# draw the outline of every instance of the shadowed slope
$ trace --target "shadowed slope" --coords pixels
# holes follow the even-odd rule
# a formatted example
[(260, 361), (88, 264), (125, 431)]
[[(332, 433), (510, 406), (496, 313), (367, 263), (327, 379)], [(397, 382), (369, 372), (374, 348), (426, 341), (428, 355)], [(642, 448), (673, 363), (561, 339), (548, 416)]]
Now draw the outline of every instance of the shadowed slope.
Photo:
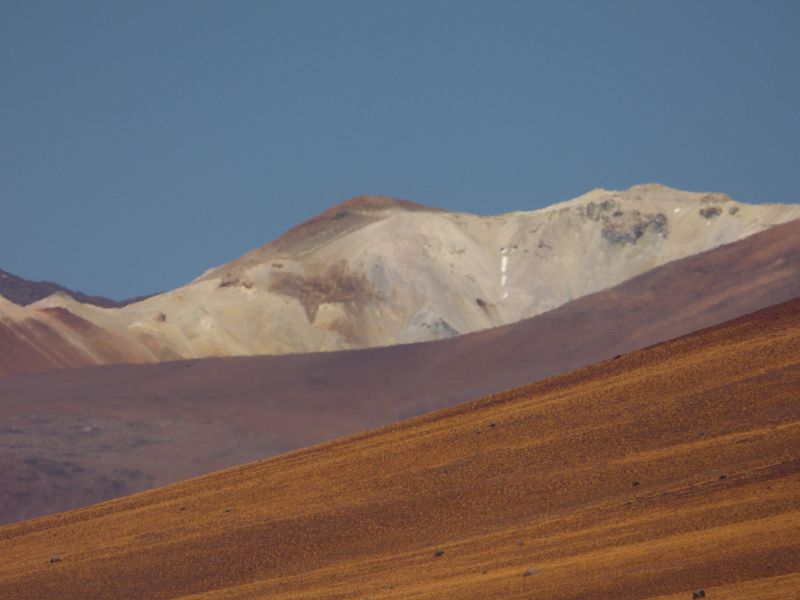
[(115, 300), (101, 296), (84, 294), (83, 292), (71, 290), (56, 283), (45, 281), (33, 281), (24, 279), (6, 271), (0, 269), (0, 295), (17, 305), (24, 306), (45, 298), (59, 292), (63, 293), (82, 303), (108, 308), (113, 307), (119, 307), (145, 299), (150, 296), (142, 296), (121, 301)]
[(690, 598), (693, 589), (704, 588), (708, 598), (798, 597), (800, 586), (800, 301), (795, 300), (699, 333), (516, 390), (370, 432), (90, 508), (0, 528), (0, 597), (15, 598), (192, 598), (529, 598)]
[(117, 366), (10, 377), (0, 383), (0, 468), (4, 474), (0, 494), (0, 521), (8, 522), (70, 508), (156, 486), (351, 433), (513, 387), (699, 329), (800, 295), (800, 221), (773, 228), (737, 243), (670, 264), (610, 290), (578, 300), (556, 310), (518, 324), (438, 342), (359, 351), (286, 356), (213, 359), (138, 366)]

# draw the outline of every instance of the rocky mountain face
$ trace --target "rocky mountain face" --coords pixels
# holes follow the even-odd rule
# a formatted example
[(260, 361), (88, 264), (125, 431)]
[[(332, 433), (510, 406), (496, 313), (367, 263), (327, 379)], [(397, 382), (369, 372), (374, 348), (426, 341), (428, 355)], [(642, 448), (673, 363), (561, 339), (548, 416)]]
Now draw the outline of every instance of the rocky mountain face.
[[(641, 185), (622, 191), (595, 190), (577, 198), (539, 210), (487, 216), (433, 210), (420, 205), (378, 196), (363, 196), (349, 200), (296, 227), (278, 239), (204, 275), (188, 285), (121, 308), (107, 309), (81, 303), (61, 292), (31, 305), (25, 318), (38, 318), (43, 309), (59, 309), (124, 341), (122, 352), (130, 363), (213, 356), (298, 353), (372, 347), (439, 339), (511, 323), (549, 311), (570, 301), (610, 287), (666, 263), (726, 244), (800, 216), (799, 205), (747, 205), (722, 195), (684, 192), (657, 185)], [(82, 349), (87, 345), (82, 333), (61, 328), (58, 335)], [(97, 363), (112, 362), (91, 349)]]

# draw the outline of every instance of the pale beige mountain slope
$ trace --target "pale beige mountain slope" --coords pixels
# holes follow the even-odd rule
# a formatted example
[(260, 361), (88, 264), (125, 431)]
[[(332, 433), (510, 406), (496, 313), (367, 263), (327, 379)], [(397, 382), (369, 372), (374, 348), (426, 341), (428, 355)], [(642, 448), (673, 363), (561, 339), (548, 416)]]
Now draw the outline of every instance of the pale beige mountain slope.
[(621, 191), (595, 190), (577, 198), (539, 210), (486, 216), (441, 211), (376, 195), (352, 199), (296, 227), (281, 238), (207, 273), (188, 285), (122, 308), (110, 310), (83, 304), (59, 294), (35, 303), (31, 308), (62, 307), (96, 325), (132, 339), (154, 360), (222, 355), (274, 354), (380, 346), (442, 338), (515, 322), (617, 284), (662, 264), (747, 237), (774, 225), (800, 217), (800, 205), (748, 205), (719, 194), (689, 193), (650, 183)]

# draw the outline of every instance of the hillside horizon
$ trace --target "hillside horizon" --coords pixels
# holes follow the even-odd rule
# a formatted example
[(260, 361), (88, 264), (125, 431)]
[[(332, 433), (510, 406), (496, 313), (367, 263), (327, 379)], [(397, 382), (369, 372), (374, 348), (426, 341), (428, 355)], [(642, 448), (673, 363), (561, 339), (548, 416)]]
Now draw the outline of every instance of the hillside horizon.
[[(88, 291), (76, 289), (67, 281), (44, 279), (33, 273), (12, 273), (1, 270), (4, 265), (0, 265), (0, 295), (16, 304), (24, 306), (45, 298), (60, 291), (81, 302), (88, 303), (107, 308), (121, 306), (163, 293), (158, 291), (147, 293), (140, 291), (126, 297), (110, 297), (95, 293), (92, 289)], [(263, 241), (263, 245), (274, 243), (296, 229), (352, 207), (364, 204), (364, 199), (384, 199), (384, 205), (405, 207), (414, 210), (419, 210), (453, 212), (488, 217), (499, 217), (529, 210), (547, 210), (577, 200), (596, 192), (619, 192), (624, 191), (598, 187), (566, 200), (559, 200), (540, 208), (532, 209), (518, 209), (511, 211), (495, 213), (490, 211), (480, 212), (461, 211), (457, 209), (444, 209), (414, 201), (377, 193), (358, 193), (344, 199), (288, 228), (274, 239)], [(655, 182), (631, 184), (626, 190), (653, 188), (661, 188), (674, 191), (681, 191), (677, 188)], [(788, 206), (794, 202), (782, 202), (747, 200), (746, 204)], [(190, 282), (219, 267), (208, 266), (206, 270), (198, 274), (187, 273), (183, 281)], [(706, 196), (710, 195), (729, 200), (732, 198), (722, 191), (694, 192)], [(6, 289), (3, 274), (11, 280), (11, 284), (22, 289)]]
[[(731, 244), (663, 265), (617, 286), (568, 303), (555, 310), (502, 327), (437, 341), (370, 349), (278, 356), (230, 357), (64, 370), (0, 378), (0, 416), (7, 426), (0, 430), (0, 467), (12, 480), (0, 502), (0, 522), (17, 520), (111, 498), (362, 430), (561, 373), (700, 329), (800, 295), (800, 219), (767, 230)], [(0, 360), (0, 373), (14, 366)], [(156, 459), (167, 452), (170, 462)]]
[(405, 201), (369, 196), (355, 197), (299, 224), (281, 236), (224, 265), (208, 270), (187, 285), (113, 309), (80, 302), (62, 291), (21, 308), (0, 301), (0, 319), (11, 359), (25, 371), (95, 364), (147, 363), (218, 356), (277, 355), (378, 347), (444, 339), (509, 324), (539, 315), (585, 296), (609, 288), (665, 264), (727, 244), (800, 217), (800, 205), (747, 205), (721, 194), (685, 192), (650, 183), (619, 192), (598, 189), (543, 209), (487, 217), (431, 209)]
[(313, 447), (83, 509), (0, 527), (0, 551), (9, 558), (0, 574), (0, 594), (17, 599), (114, 597), (295, 598), (407, 597), (518, 598), (547, 594), (569, 599), (626, 595), (641, 599), (680, 599), (699, 594), (744, 600), (766, 592), (777, 598), (800, 593), (800, 562), (794, 534), (800, 525), (797, 442), (797, 389), (800, 354), (800, 300), (796, 299), (680, 338), (531, 385)]

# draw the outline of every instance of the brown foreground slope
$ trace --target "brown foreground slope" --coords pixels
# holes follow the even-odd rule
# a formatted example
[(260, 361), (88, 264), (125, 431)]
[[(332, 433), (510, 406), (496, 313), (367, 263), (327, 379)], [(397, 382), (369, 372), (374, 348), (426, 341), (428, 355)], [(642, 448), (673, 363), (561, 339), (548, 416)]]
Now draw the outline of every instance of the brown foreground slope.
[(681, 335), (800, 295), (800, 225), (799, 221), (770, 229), (745, 240), (662, 267), (612, 289), (579, 300), (554, 311), (514, 325), (437, 342), (358, 351), (287, 356), (212, 359), (137, 366), (118, 366), (14, 376), (0, 382), (0, 522), (11, 522), (116, 497), (352, 433), (517, 386)]
[(800, 598), (800, 299), (701, 332), (519, 389), (340, 440), (85, 509), (0, 528), (0, 597), (12, 599), (71, 598), (560, 598), (688, 599), (700, 587), (709, 599)]

